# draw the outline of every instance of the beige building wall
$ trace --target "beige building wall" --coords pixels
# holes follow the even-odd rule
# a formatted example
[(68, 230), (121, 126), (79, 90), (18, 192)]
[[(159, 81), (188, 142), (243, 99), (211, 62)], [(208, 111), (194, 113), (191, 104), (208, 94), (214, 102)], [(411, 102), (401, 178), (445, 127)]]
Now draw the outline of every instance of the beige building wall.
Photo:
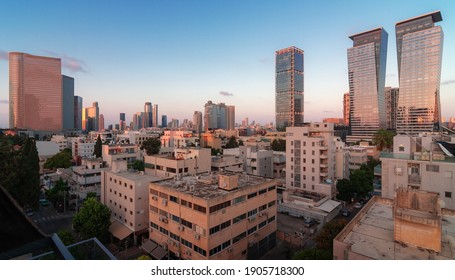
[(196, 182), (188, 181), (176, 181), (170, 180), (159, 183), (150, 183), (150, 238), (180, 258), (196, 260), (213, 259), (246, 259), (254, 255), (254, 250), (258, 250), (260, 241), (267, 240), (267, 246), (275, 244), (274, 234), (276, 230), (276, 181), (251, 176), (251, 178), (244, 177), (234, 180), (222, 181), (221, 188), (235, 187), (235, 181), (239, 180), (239, 188), (229, 191), (217, 188), (219, 182), (210, 178), (203, 177)]
[(142, 160), (142, 153), (135, 144), (113, 144), (111, 145), (102, 145), (102, 157), (108, 167), (112, 166), (114, 161), (125, 160), (130, 164), (136, 160)]

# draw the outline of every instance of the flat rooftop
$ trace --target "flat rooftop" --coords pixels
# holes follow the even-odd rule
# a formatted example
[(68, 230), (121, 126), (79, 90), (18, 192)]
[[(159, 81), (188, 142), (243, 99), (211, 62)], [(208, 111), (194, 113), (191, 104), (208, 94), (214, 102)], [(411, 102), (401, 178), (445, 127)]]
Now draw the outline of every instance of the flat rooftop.
[[(180, 192), (207, 200), (241, 190), (250, 187), (269, 182), (276, 181), (274, 180), (256, 176), (239, 174), (238, 186), (239, 187), (230, 191), (219, 188), (218, 174), (213, 175), (191, 176), (186, 176), (179, 179), (170, 179), (155, 183), (161, 186), (172, 188), (177, 191)], [(222, 175), (228, 175), (229, 173), (223, 171)]]
[(138, 171), (129, 171), (115, 172), (109, 169), (108, 170), (104, 169), (106, 173), (114, 174), (112, 175), (120, 176), (127, 179), (135, 181), (145, 181), (154, 182), (163, 180), (163, 178), (158, 177), (146, 174), (142, 174)]
[(448, 260), (455, 259), (455, 215), (443, 215), (442, 220), (442, 251), (438, 254), (434, 254), (425, 249), (400, 244), (394, 241), (393, 200), (374, 197), (365, 207), (371, 206), (364, 212), (362, 211), (357, 215), (362, 215), (356, 223), (357, 217), (350, 222), (354, 224), (352, 229), (341, 241), (348, 244), (351, 244), (350, 251), (373, 259), (388, 260), (427, 260), (432, 258), (440, 260)]

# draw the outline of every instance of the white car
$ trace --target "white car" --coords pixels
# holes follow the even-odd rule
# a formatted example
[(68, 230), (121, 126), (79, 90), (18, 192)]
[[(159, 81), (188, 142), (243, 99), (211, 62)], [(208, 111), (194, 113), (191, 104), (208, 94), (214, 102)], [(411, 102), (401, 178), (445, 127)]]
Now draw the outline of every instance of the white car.
[(355, 208), (359, 209), (363, 207), (363, 203), (359, 202), (358, 202), (354, 204), (354, 208)]

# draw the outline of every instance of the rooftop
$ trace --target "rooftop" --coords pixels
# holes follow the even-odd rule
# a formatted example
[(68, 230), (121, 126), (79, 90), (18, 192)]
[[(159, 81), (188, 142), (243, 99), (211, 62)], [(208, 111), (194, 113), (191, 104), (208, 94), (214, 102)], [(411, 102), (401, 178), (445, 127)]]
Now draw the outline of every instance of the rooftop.
[(154, 182), (159, 181), (164, 179), (158, 177), (139, 172), (140, 171), (133, 170), (135, 171), (127, 171), (115, 172), (110, 169), (102, 169), (107, 173), (111, 173), (111, 174), (123, 177), (123, 178), (135, 181), (143, 181)]
[(177, 179), (169, 179), (156, 183), (161, 186), (172, 188), (179, 192), (202, 198), (207, 200), (250, 187), (265, 183), (269, 183), (274, 186), (275, 180), (265, 178), (257, 176), (228, 172), (223, 172), (218, 174), (235, 176), (239, 175), (238, 188), (230, 191), (219, 188), (218, 175), (214, 174), (198, 176), (187, 176)]
[[(428, 160), (424, 160), (423, 158), (425, 158), (423, 154), (421, 155), (417, 153), (414, 156), (409, 154), (390, 153), (388, 152), (381, 152), (380, 154), (380, 158), (383, 159), (383, 158), (390, 159), (414, 160), (417, 161), (435, 162), (454, 163), (455, 163), (455, 158), (453, 157), (449, 157), (445, 156), (441, 157), (439, 156), (437, 157), (435, 156), (439, 154), (433, 153), (433, 157), (431, 161), (429, 159), (429, 152), (428, 155)], [(443, 160), (440, 158), (444, 158)]]
[(353, 40), (354, 40), (355, 37), (357, 37), (368, 34), (368, 33), (372, 33), (380, 31), (384, 30), (383, 29), (382, 27), (377, 27), (379, 28), (376, 28), (366, 31), (359, 33), (349, 36), (350, 39)]
[(433, 21), (433, 22), (437, 22), (442, 21), (442, 16), (440, 11), (436, 11), (432, 12), (418, 16), (405, 20), (396, 23), (396, 25), (398, 25), (403, 24), (409, 22), (422, 18), (429, 16), (431, 16)]
[(356, 254), (373, 259), (391, 260), (395, 259), (402, 260), (423, 260), (431, 258), (445, 260), (455, 259), (455, 212), (448, 210), (442, 217), (442, 249), (441, 253), (437, 254), (425, 249), (410, 246), (394, 242), (393, 200), (378, 197), (374, 197), (344, 229), (336, 238), (337, 240), (350, 245), (350, 251)]

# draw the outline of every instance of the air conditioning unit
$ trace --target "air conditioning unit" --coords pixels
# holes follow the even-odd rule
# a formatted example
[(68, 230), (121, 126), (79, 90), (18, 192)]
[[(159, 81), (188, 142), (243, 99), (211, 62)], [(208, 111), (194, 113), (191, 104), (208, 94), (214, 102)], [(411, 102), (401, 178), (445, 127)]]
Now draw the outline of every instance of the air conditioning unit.
[(153, 200), (157, 201), (158, 199), (158, 197), (154, 195), (153, 197), (152, 195), (152, 200)]
[(161, 222), (163, 222), (163, 217), (161, 215), (159, 218), (160, 223)]
[(229, 253), (232, 253), (233, 252), (233, 248), (231, 247), (227, 249), (228, 254)]
[(184, 226), (181, 225), (178, 227), (179, 231), (184, 231)]
[(168, 223), (168, 219), (164, 217), (163, 220), (164, 223)]
[(167, 206), (167, 200), (165, 199), (162, 200), (162, 205)]
[(257, 215), (260, 217), (261, 217), (265, 214), (263, 213), (262, 212)]
[(185, 252), (186, 255), (191, 256), (191, 251), (187, 250)]
[(178, 252), (176, 252), (175, 255), (178, 259), (180, 257), (180, 253)]
[(194, 236), (196, 240), (199, 240), (200, 239), (200, 235), (199, 234), (195, 234)]
[(255, 216), (252, 216), (248, 218), (248, 221), (251, 222), (255, 220)]
[(255, 242), (251, 241), (248, 243), (249, 247), (253, 247), (255, 244)]

